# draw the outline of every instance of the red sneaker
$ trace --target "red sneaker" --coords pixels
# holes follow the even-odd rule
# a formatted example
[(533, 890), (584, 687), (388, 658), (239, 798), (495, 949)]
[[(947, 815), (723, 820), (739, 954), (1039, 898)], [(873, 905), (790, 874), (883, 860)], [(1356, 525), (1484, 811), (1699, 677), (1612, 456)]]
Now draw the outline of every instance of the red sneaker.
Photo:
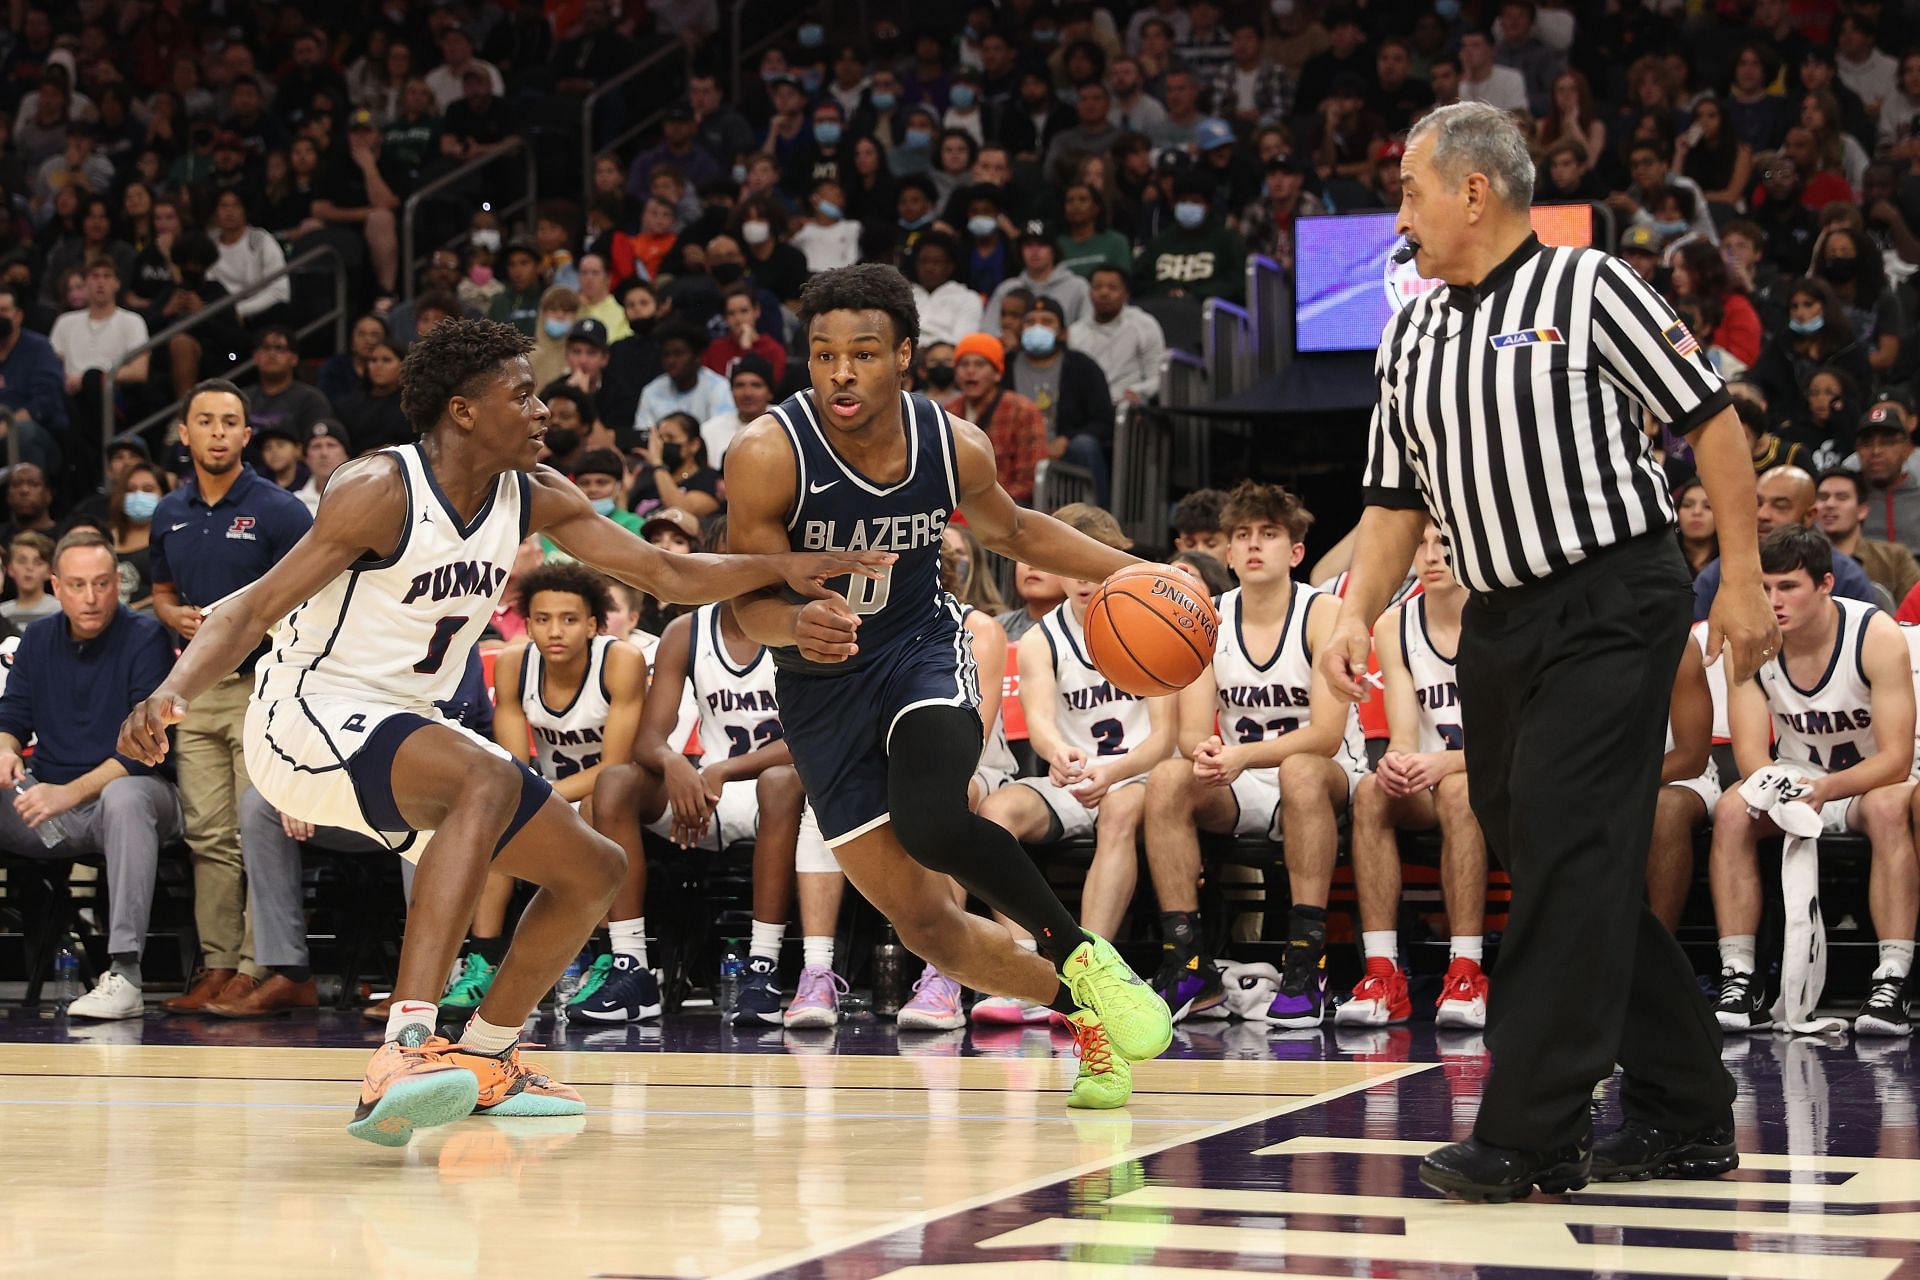
[(1480, 1030), (1485, 1028), (1487, 1017), (1488, 980), (1478, 961), (1462, 956), (1456, 956), (1452, 960), (1443, 980), (1442, 990), (1436, 1005), (1436, 1026), (1442, 1029)]
[(1369, 957), (1366, 962), (1365, 975), (1353, 989), (1350, 997), (1337, 1008), (1335, 1014), (1335, 1026), (1383, 1026), (1404, 1023), (1410, 1018), (1411, 1006), (1407, 977), (1394, 961), (1383, 957)]

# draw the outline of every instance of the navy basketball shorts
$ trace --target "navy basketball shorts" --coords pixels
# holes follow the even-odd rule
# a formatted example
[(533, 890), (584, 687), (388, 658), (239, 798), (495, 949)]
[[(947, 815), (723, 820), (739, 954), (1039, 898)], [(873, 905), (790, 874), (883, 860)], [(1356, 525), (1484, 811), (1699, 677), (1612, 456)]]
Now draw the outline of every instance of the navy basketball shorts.
[(889, 822), (889, 741), (899, 719), (913, 710), (935, 706), (977, 709), (979, 699), (977, 671), (964, 629), (942, 630), (888, 647), (856, 669), (833, 675), (813, 675), (781, 669), (776, 676), (776, 692), (784, 734), (828, 849), (834, 848)]

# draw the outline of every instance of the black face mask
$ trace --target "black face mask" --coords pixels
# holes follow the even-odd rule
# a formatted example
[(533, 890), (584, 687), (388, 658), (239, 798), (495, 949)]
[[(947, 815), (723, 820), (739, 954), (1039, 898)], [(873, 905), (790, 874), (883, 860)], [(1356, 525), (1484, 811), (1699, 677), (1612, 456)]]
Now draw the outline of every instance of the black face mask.
[(683, 446), (676, 442), (662, 444), (661, 455), (662, 465), (669, 470), (677, 470), (683, 462)]
[(647, 317), (639, 320), (629, 319), (629, 328), (634, 335), (644, 337), (649, 335), (655, 323), (655, 317)]
[(953, 366), (942, 364), (931, 364), (925, 367), (925, 378), (930, 387), (943, 391), (951, 388), (955, 382), (955, 371)]
[(12, 339), (14, 332), (14, 320), (10, 317), (0, 317), (0, 344)]
[(734, 284), (745, 276), (744, 264), (734, 263), (711, 264), (707, 272), (716, 283), (724, 287)]
[(1832, 283), (1844, 285), (1855, 281), (1858, 275), (1858, 263), (1856, 259), (1846, 258), (1830, 258), (1821, 266), (1821, 274)]
[(578, 432), (571, 428), (563, 427), (549, 427), (546, 436), (546, 444), (551, 453), (556, 456), (567, 456), (579, 447), (580, 439)]

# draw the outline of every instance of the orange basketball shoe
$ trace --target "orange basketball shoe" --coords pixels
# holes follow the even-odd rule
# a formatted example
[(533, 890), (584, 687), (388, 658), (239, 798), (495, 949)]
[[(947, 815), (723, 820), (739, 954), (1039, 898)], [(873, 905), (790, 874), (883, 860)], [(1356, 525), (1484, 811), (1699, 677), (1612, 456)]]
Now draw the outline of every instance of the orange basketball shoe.
[(477, 1079), (448, 1058), (449, 1042), (438, 1036), (413, 1044), (389, 1040), (376, 1051), (366, 1070), (360, 1100), (347, 1131), (353, 1136), (383, 1146), (397, 1147), (407, 1145), (416, 1129), (444, 1125), (463, 1118), (472, 1112), (479, 1094)]
[(471, 1073), (478, 1083), (478, 1099), (472, 1110), (474, 1114), (500, 1116), (568, 1116), (584, 1114), (585, 1103), (574, 1089), (523, 1063), (520, 1057), (520, 1045), (516, 1043), (502, 1055), (488, 1055), (454, 1044), (446, 1050), (446, 1060)]

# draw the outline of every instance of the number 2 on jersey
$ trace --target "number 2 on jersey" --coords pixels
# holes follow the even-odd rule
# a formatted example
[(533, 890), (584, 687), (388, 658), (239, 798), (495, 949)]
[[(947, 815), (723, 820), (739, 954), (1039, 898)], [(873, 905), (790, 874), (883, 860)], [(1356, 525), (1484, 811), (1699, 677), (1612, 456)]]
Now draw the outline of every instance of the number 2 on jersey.
[(782, 726), (778, 720), (769, 720), (761, 722), (750, 731), (745, 727), (733, 725), (724, 726), (730, 741), (729, 758), (738, 758), (783, 737)]
[(433, 674), (440, 670), (452, 642), (459, 631), (469, 620), (466, 616), (442, 618), (437, 624), (424, 656), (412, 669), (418, 674)]

